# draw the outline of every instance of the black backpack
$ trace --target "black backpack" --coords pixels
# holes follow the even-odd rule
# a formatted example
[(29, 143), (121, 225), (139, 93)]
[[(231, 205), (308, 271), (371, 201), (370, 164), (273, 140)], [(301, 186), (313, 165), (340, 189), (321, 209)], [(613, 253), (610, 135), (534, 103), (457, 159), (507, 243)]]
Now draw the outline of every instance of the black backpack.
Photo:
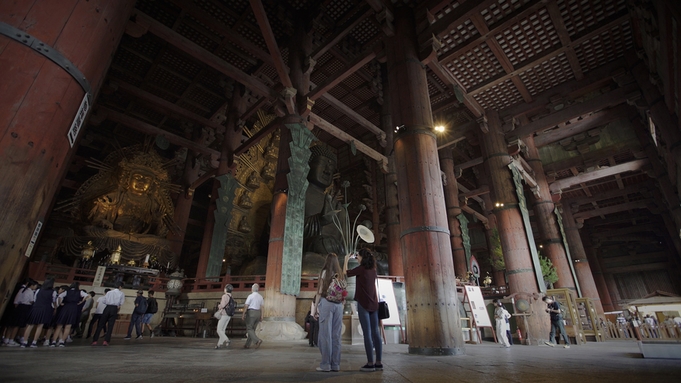
[(153, 314), (157, 312), (158, 310), (158, 304), (155, 298), (148, 298), (147, 301), (148, 306), (147, 307), (146, 313)]
[(224, 309), (226, 313), (226, 315), (231, 317), (232, 316), (234, 315), (236, 308), (236, 303), (234, 299), (230, 296), (230, 299), (227, 305)]

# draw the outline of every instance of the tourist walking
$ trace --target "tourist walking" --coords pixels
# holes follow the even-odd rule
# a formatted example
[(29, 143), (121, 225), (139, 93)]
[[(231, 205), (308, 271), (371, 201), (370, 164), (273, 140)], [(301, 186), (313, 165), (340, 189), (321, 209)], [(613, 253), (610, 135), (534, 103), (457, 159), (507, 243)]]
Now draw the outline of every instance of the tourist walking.
[(91, 345), (97, 345), (100, 333), (105, 327), (108, 326), (103, 345), (108, 346), (110, 341), (116, 319), (121, 306), (124, 304), (125, 299), (125, 295), (122, 289), (123, 283), (119, 281), (115, 285), (116, 288), (108, 292), (105, 296), (104, 303), (106, 306), (100, 319), (97, 328), (93, 337), (93, 341)]
[(144, 333), (145, 328), (148, 328), (150, 332), (150, 338), (154, 338), (154, 332), (152, 327), (150, 323), (152, 318), (158, 311), (158, 303), (154, 295), (154, 291), (149, 289), (148, 293), (147, 302), (147, 308), (145, 313), (142, 319), (142, 333)]
[(564, 348), (570, 348), (570, 342), (564, 327), (563, 319), (560, 308), (560, 304), (553, 299), (553, 297), (546, 296), (542, 299), (547, 305), (546, 312), (550, 314), (551, 328), (549, 341), (546, 341), (545, 344), (553, 348), (556, 345), (555, 340), (556, 331), (558, 331), (563, 338), (565, 342)]
[(252, 285), (252, 293), (248, 296), (244, 305), (244, 309), (242, 317), (246, 324), (248, 338), (244, 347), (248, 349), (253, 342), (257, 350), (263, 342), (256, 334), (257, 325), (262, 319), (262, 306), (264, 303), (263, 297), (258, 292), (260, 286), (256, 283)]
[(228, 345), (232, 342), (229, 339), (226, 334), (226, 329), (234, 313), (227, 310), (230, 306), (231, 301), (233, 300), (232, 295), (233, 287), (231, 284), (227, 284), (224, 289), (224, 293), (218, 306), (218, 311), (221, 312), (221, 316), (218, 322), (217, 327), (217, 332), (219, 339), (215, 349), (220, 349), (222, 345)]
[(496, 332), (497, 342), (503, 346), (501, 347), (510, 348), (511, 345), (507, 336), (507, 332), (509, 327), (508, 319), (512, 318), (510, 314), (504, 307), (500, 299), (496, 299), (492, 302), (494, 302), (495, 309), (494, 314), (496, 326)]

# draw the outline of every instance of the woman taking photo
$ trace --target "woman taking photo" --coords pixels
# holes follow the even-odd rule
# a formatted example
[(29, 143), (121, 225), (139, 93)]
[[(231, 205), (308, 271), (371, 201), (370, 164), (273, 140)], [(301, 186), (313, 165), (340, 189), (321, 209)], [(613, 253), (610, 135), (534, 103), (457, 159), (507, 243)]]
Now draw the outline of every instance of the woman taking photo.
[[(376, 289), (376, 281), (377, 277), (376, 266), (376, 259), (372, 252), (366, 248), (360, 250), (356, 256), (360, 265), (351, 270), (347, 270), (349, 257), (346, 257), (344, 268), (347, 272), (348, 277), (357, 277), (356, 284), (355, 301), (357, 301), (358, 315), (363, 334), (365, 350), (367, 357), (367, 364), (359, 369), (360, 371), (369, 372), (383, 369), (382, 360), (382, 342), (381, 335), (379, 331), (378, 306), (378, 301)], [(374, 348), (376, 353), (376, 358), (374, 363), (373, 352)]]
[(327, 297), (329, 288), (335, 278), (342, 283), (345, 279), (336, 254), (331, 253), (327, 255), (325, 263), (319, 275), (319, 286), (316, 297), (316, 314), (319, 325), (318, 344), (321, 354), (321, 361), (320, 366), (315, 369), (321, 372), (340, 371), (341, 340), (343, 309), (343, 303), (333, 301), (331, 297)]

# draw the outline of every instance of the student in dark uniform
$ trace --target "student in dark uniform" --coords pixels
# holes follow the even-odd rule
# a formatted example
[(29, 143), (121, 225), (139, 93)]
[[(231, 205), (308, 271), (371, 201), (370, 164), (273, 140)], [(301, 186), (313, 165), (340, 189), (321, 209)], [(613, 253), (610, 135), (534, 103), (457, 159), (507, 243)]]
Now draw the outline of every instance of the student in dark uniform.
[(67, 291), (63, 293), (59, 296), (59, 302), (62, 308), (58, 315), (56, 320), (57, 326), (54, 336), (55, 342), (49, 345), (52, 347), (65, 347), (65, 340), (70, 333), (72, 326), (76, 325), (80, 316), (80, 312), (78, 305), (83, 302), (87, 298), (88, 294), (79, 289), (79, 282), (73, 282)]
[(47, 279), (37, 292), (35, 300), (28, 317), (26, 329), (23, 336), (24, 340), (21, 345), (21, 347), (27, 347), (30, 335), (35, 326), (35, 334), (33, 338), (33, 342), (29, 346), (33, 348), (37, 347), (37, 340), (41, 333), (44, 326), (49, 326), (52, 320), (54, 311), (53, 302), (53, 296), (54, 292), (53, 287), (54, 283), (54, 279)]

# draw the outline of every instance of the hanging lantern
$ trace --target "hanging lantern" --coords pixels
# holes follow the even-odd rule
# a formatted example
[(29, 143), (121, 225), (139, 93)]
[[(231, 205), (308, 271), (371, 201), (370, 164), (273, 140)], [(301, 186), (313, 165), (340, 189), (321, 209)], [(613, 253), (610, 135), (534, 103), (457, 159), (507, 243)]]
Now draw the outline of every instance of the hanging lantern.
[(112, 264), (116, 265), (120, 263), (121, 257), (121, 247), (120, 245), (112, 252), (111, 257), (111, 264)]

